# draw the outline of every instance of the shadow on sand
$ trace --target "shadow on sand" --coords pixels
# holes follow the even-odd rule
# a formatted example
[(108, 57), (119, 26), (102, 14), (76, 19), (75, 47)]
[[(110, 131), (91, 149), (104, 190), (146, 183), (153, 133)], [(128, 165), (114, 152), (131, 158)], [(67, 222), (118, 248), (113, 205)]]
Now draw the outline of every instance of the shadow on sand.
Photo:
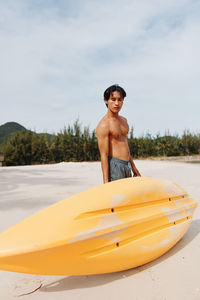
[(174, 255), (192, 241), (200, 232), (200, 220), (195, 220), (191, 222), (190, 227), (188, 231), (182, 239), (172, 248), (166, 253), (157, 259), (151, 262), (141, 266), (131, 269), (124, 271), (112, 273), (103, 274), (95, 275), (71, 276), (66, 277), (52, 282), (43, 286), (39, 291), (42, 292), (54, 292), (77, 289), (93, 287), (107, 284), (107, 283), (127, 277), (132, 276), (137, 273), (145, 270), (155, 265), (160, 263), (165, 260)]

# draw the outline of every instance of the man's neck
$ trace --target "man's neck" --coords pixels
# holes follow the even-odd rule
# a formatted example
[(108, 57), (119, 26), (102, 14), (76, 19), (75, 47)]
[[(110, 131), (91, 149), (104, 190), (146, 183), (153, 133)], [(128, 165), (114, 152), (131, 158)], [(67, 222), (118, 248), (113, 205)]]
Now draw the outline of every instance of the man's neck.
[(108, 109), (107, 114), (108, 118), (113, 118), (118, 119), (119, 117), (118, 111), (117, 113), (115, 113)]

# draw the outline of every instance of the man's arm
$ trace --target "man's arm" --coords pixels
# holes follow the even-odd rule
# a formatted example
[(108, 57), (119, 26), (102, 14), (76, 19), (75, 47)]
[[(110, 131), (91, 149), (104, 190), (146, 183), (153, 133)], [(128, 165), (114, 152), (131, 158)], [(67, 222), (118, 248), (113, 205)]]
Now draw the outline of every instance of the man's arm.
[(131, 166), (134, 176), (141, 176), (140, 172), (138, 170), (135, 165), (131, 156), (131, 154), (129, 159)]
[(106, 125), (106, 126), (99, 124), (96, 130), (98, 142), (98, 145), (101, 157), (101, 164), (104, 181), (104, 183), (107, 183), (108, 181), (108, 176), (109, 168), (108, 164), (109, 146), (109, 132), (107, 124)]
[[(128, 140), (125, 141), (127, 141), (127, 145), (129, 150), (129, 161), (131, 165), (131, 166), (134, 176), (141, 176), (140, 172), (138, 170), (135, 165), (133, 160), (130, 154), (130, 150), (128, 144)], [(128, 122), (127, 125), (128, 127)], [(127, 120), (126, 121), (127, 123)]]

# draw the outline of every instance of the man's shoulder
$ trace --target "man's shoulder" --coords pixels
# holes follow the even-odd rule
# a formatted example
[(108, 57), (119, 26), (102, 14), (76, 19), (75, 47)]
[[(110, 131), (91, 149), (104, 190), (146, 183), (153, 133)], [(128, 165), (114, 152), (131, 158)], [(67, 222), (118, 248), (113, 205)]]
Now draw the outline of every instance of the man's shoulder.
[(127, 122), (127, 119), (124, 117), (120, 115), (120, 119), (125, 122)]
[(108, 116), (104, 116), (100, 121), (97, 126), (96, 129), (96, 131), (97, 135), (103, 131), (104, 131), (104, 132), (109, 130), (109, 121), (107, 117)]
[(99, 121), (99, 122), (97, 126), (97, 129), (99, 127), (103, 127), (108, 125), (109, 123), (109, 121), (106, 115)]

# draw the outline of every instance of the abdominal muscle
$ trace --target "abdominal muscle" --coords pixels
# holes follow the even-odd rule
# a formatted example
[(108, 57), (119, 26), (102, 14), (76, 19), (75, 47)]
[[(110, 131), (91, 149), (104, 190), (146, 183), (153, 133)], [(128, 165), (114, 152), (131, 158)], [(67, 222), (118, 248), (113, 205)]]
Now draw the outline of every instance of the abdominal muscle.
[(130, 154), (129, 152), (129, 148), (126, 136), (120, 136), (119, 140), (112, 137), (110, 137), (109, 142), (109, 156), (124, 160), (129, 161)]

